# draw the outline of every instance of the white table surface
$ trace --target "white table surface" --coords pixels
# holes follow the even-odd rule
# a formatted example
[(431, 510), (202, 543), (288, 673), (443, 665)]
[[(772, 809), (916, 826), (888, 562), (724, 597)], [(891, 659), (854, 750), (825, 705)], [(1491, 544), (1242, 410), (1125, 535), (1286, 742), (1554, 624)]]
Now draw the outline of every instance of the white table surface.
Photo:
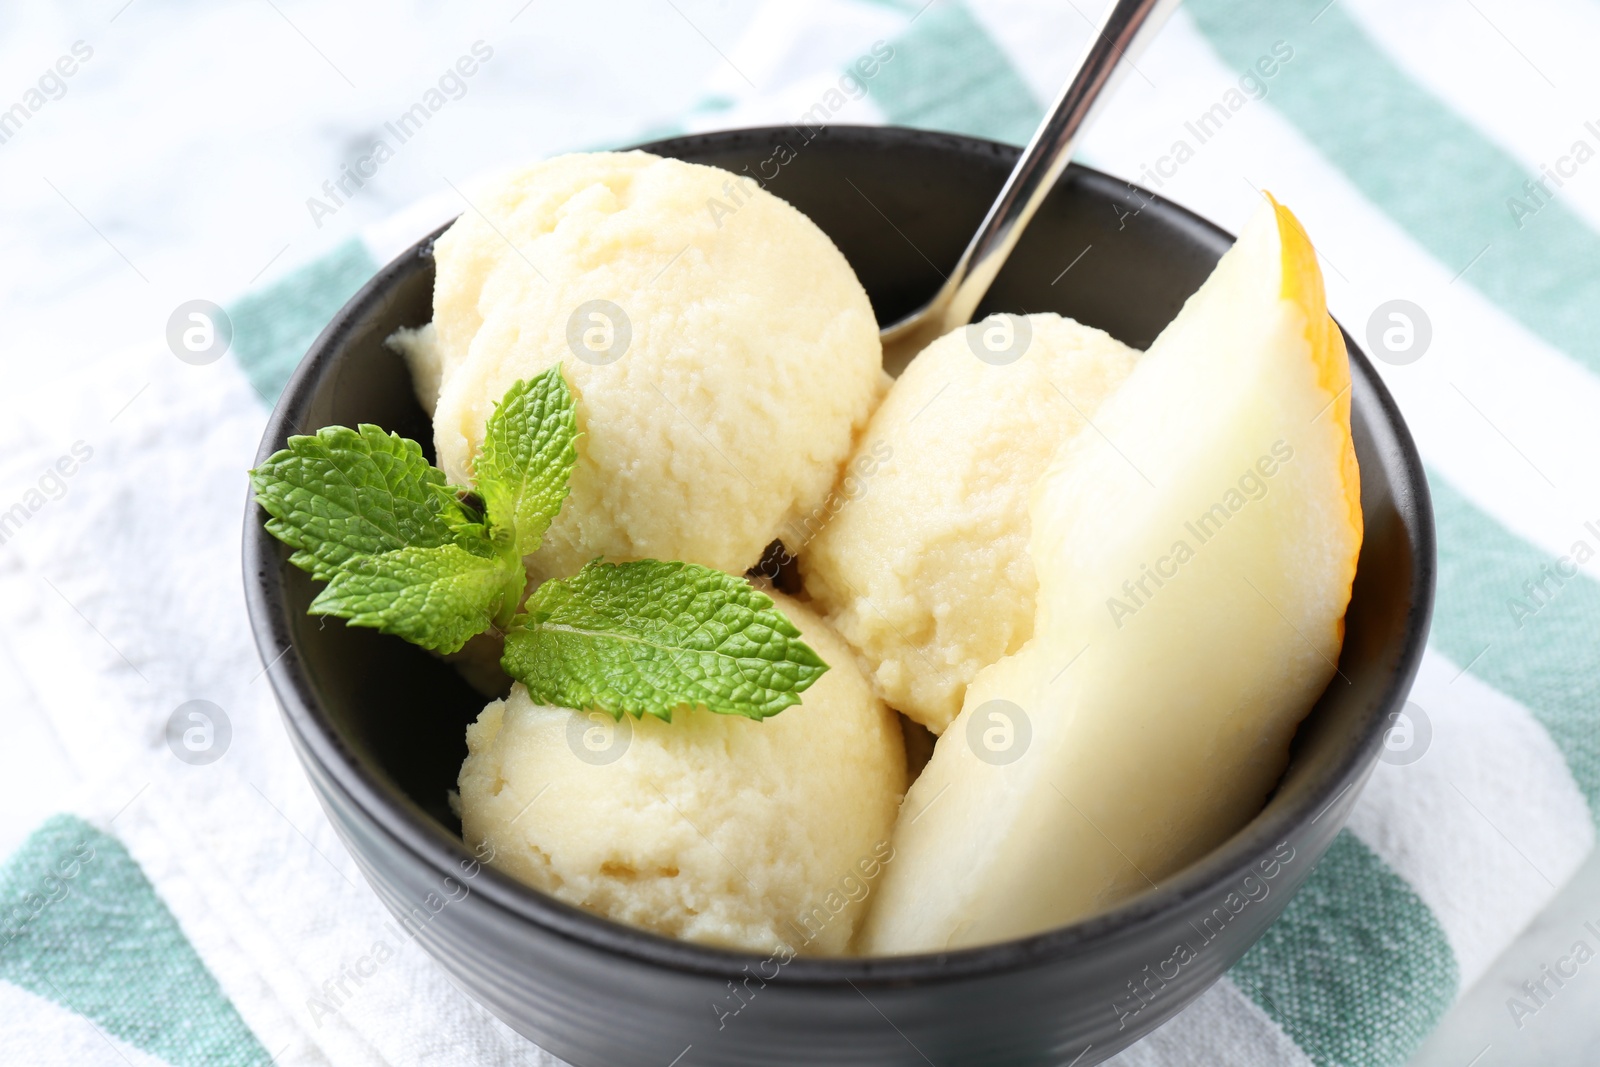
[[(95, 358), (159, 336), (173, 307), (191, 298), (227, 300), (464, 177), (514, 161), (639, 136), (678, 117), (717, 82), (721, 56), (752, 16), (739, 0), (677, 0), (666, 2), (511, 0), (456, 8), (418, 2), (314, 4), (302, 0), (217, 4), (110, 0), (0, 8), (0, 89), (21, 91), (80, 38), (96, 51), (67, 87), (0, 149), (0, 194), (6, 255), (0, 258), (0, 305), (7, 327), (4, 374), (18, 386), (59, 376)], [(1600, 860), (1592, 859), (1557, 901), (1460, 1002), (1412, 1062), (1418, 1067), (1517, 1064), (1587, 1067), (1600, 1059), (1600, 960), (1585, 966), (1533, 1017), (1514, 1023), (1505, 1001), (1583, 938), (1586, 920), (1600, 925)], [(74, 772), (0, 647), (0, 855), (17, 846), (33, 824), (53, 811), (50, 797)], [(454, 101), (335, 216), (314, 227), (304, 201), (367, 145), (384, 119), (408, 107), (442, 70), (481, 38), (496, 50), (461, 100)]]

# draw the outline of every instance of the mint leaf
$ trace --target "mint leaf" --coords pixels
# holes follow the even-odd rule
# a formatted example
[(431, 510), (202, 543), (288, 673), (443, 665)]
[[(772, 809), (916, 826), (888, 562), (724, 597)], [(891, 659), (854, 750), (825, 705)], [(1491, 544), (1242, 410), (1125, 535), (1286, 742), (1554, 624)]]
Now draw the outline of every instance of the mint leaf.
[(478, 494), (482, 495), (491, 526), (509, 531), (518, 556), (533, 553), (568, 495), (568, 479), (578, 459), (575, 444), (578, 435), (574, 400), (558, 364), (530, 381), (517, 381), (487, 420), (483, 445), (475, 464)]
[(349, 561), (410, 546), (435, 547), (451, 543), (456, 535), (441, 514), (447, 509), (444, 474), (426, 461), (418, 444), (365, 423), (356, 430), (331, 426), (312, 436), (297, 436), (250, 474), (257, 502), (272, 516), (265, 525), (269, 532), (295, 550), (290, 561), (323, 581), (331, 578)]
[(441, 653), (456, 652), (468, 639), (490, 628), (508, 596), (514, 606), (526, 579), (519, 559), (493, 553), (485, 541), (466, 547), (456, 543), (435, 547), (410, 547), (348, 560), (310, 605), (309, 614), (344, 617), (351, 625), (371, 627)]
[(790, 706), (828, 669), (788, 619), (744, 579), (696, 565), (651, 560), (621, 564), (590, 563), (572, 578), (542, 584), (517, 613), (526, 582), (521, 558), (536, 550), (568, 495), (568, 482), (577, 460), (576, 406), (558, 365), (532, 380), (516, 382), (490, 416), (477, 462), (477, 496), (446, 484), (444, 474), (426, 461), (419, 445), (371, 425), (327, 428), (312, 436), (297, 436), (250, 474), (257, 500), (268, 513), (267, 530), (295, 550), (290, 561), (329, 583), (310, 604), (309, 614), (336, 616), (447, 654), (494, 625), (508, 630), (502, 665), (542, 703), (670, 720), (674, 710), (692, 706), (761, 720)]
[(482, 541), (487, 542), (493, 540), (489, 525), (478, 503), (462, 497), (465, 491), (454, 486), (439, 485), (432, 487), (440, 501), (440, 518), (452, 532), (457, 543)]
[(639, 717), (648, 712), (668, 721), (676, 708), (702, 706), (714, 712), (763, 719), (801, 701), (799, 695), (828, 669), (788, 619), (744, 579), (698, 565), (648, 560), (622, 564), (590, 563), (572, 578), (544, 583), (530, 597), (508, 633), (502, 665), (539, 703)]
[(353, 625), (377, 628), (439, 652), (453, 651), (499, 619), (510, 622), (526, 582), (519, 558), (496, 546), (482, 515), (424, 458), (420, 445), (365, 423), (358, 428), (328, 427), (311, 436), (297, 436), (250, 474), (256, 498), (269, 515), (266, 530), (295, 550), (291, 562), (330, 584), (313, 600), (309, 613), (344, 617)]

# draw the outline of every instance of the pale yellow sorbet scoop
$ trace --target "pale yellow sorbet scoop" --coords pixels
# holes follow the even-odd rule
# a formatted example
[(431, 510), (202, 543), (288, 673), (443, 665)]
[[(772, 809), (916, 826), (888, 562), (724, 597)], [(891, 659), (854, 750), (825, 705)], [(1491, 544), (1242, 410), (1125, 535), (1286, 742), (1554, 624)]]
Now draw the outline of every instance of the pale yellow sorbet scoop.
[(632, 152), (567, 155), (541, 162), (495, 182), (437, 241), (433, 333), (412, 337), (420, 383), (440, 382), (434, 425), (438, 462), (453, 484), (471, 484), (471, 468), (489, 414), (511, 385), (559, 363), (576, 397), (579, 459), (568, 500), (529, 564), (533, 577), (568, 576), (592, 558), (681, 560), (738, 573), (755, 564), (784, 525), (819, 508), (882, 391), (881, 349), (871, 304), (843, 255), (811, 220), (755, 183), (716, 168)]
[(460, 773), (460, 814), (467, 845), (492, 853), (494, 866), (573, 905), (670, 936), (753, 951), (830, 955), (844, 952), (858, 929), (867, 901), (893, 858), (889, 837), (907, 775), (899, 719), (875, 697), (844, 643), (818, 617), (794, 599), (773, 593), (778, 608), (801, 630), (805, 642), (831, 666), (797, 704), (766, 720), (681, 710), (671, 723), (649, 716), (614, 726), (609, 716), (535, 704), (518, 684), (507, 699), (490, 703), (467, 732), (468, 754)]
[(1139, 354), (1104, 332), (1054, 314), (996, 315), (937, 340), (914, 358), (873, 416), (836, 494), (839, 504), (815, 523), (816, 533), (790, 546), (798, 550), (807, 588), (831, 621), (865, 658), (880, 692), (893, 707), (939, 734), (959, 712), (966, 687), (980, 669), (1017, 650), (1033, 632), (1037, 583), (1029, 549), (1029, 493), (1063, 442), (1087, 429), (1102, 401), (1126, 378)]

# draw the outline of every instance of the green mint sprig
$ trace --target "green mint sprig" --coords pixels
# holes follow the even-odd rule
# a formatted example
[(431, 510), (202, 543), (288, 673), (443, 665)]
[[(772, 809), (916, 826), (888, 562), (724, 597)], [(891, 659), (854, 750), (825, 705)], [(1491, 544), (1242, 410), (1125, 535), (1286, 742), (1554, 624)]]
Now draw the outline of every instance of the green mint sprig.
[(435, 651), (450, 653), (493, 625), (507, 626), (517, 611), (526, 582), (521, 557), (534, 550), (566, 495), (568, 476), (576, 461), (574, 405), (558, 367), (530, 381), (516, 383), (490, 416), (478, 462), (485, 507), (481, 514), (467, 500), (467, 491), (447, 485), (444, 474), (426, 461), (418, 444), (370, 425), (325, 428), (312, 436), (298, 436), (251, 473), (257, 500), (270, 515), (267, 530), (296, 550), (290, 561), (329, 583), (309, 606), (311, 614), (330, 615), (401, 637)]
[(799, 695), (829, 668), (803, 641), (793, 624), (744, 578), (685, 563), (649, 560), (615, 565), (593, 561), (568, 580), (545, 582), (533, 592), (507, 635), (503, 667), (545, 702), (561, 706), (598, 706), (620, 718), (618, 709), (655, 714), (669, 722), (674, 708), (688, 704), (761, 720), (799, 701)]
[(521, 558), (536, 550), (567, 497), (577, 457), (576, 406), (558, 365), (536, 378), (515, 383), (490, 416), (475, 466), (477, 507), (470, 490), (448, 485), (444, 473), (427, 462), (418, 444), (372, 426), (330, 427), (310, 436), (297, 436), (250, 474), (257, 500), (269, 516), (266, 530), (295, 550), (289, 561), (328, 583), (308, 608), (311, 614), (335, 616), (448, 654), (476, 635), (497, 628), (507, 639), (501, 666), (542, 704), (668, 719), (676, 708), (697, 707), (761, 720), (801, 701), (800, 694), (828, 669), (787, 618), (743, 578), (693, 564), (649, 560), (618, 564), (593, 561), (571, 578), (543, 583), (522, 603), (527, 581)]

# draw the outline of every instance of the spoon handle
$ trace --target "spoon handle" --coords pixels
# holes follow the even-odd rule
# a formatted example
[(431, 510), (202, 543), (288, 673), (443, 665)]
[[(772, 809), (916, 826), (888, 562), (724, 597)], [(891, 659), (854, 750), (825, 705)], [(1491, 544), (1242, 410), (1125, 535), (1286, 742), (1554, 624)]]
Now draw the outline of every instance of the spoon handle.
[(1065, 171), (1077, 138), (1111, 94), (1107, 91), (1159, 29), (1179, 0), (1112, 0), (1085, 51), (1074, 77), (1062, 90), (1015, 165), (1002, 190), (945, 283), (935, 303), (943, 306), (939, 334), (967, 323), (1046, 195)]

